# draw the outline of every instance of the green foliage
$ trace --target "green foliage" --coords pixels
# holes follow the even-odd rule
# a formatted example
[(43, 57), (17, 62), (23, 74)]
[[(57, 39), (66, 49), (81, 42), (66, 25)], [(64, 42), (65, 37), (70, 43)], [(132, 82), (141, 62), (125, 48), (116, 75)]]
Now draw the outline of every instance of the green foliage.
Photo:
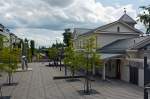
[(85, 70), (91, 71), (93, 70), (93, 66), (97, 66), (98, 67), (102, 66), (101, 64), (100, 55), (97, 54), (99, 53), (96, 53), (95, 37), (91, 37), (87, 39), (86, 42), (85, 46), (84, 47), (84, 51), (75, 51), (75, 48), (74, 50), (72, 42), (70, 42), (69, 46), (65, 48), (65, 53), (64, 64), (68, 66), (71, 70), (73, 73), (76, 70), (81, 69), (81, 68)]
[(35, 50), (35, 44), (34, 40), (31, 40), (30, 42), (31, 54), (33, 57)]
[(138, 15), (139, 20), (138, 18), (138, 20), (144, 24), (146, 28), (147, 29), (146, 34), (150, 34), (150, 5), (148, 6), (143, 6), (139, 7), (143, 10), (143, 13)]
[(58, 49), (56, 48), (50, 48), (48, 49), (48, 53), (49, 59), (50, 59), (54, 60), (58, 55)]
[(64, 64), (69, 67), (72, 73), (72, 76), (74, 76), (75, 71), (79, 70), (81, 66), (83, 61), (82, 62), (83, 56), (82, 54), (77, 52), (74, 50), (72, 42), (70, 42), (69, 46), (65, 48), (65, 53)]
[(31, 60), (31, 54), (30, 56), (31, 53), (30, 52), (28, 40), (25, 38), (25, 39), (22, 43), (23, 47), (22, 45), (22, 55), (26, 56), (29, 61)]
[(55, 43), (57, 44), (52, 44), (52, 48), (61, 48), (65, 45), (62, 43)]
[(4, 39), (3, 35), (0, 35), (0, 51), (3, 47), (3, 37)]
[(82, 59), (83, 61), (83, 65), (81, 65), (83, 69), (90, 71), (92, 71), (93, 67), (94, 66), (98, 67), (102, 66), (101, 63), (100, 55), (96, 52), (96, 45), (95, 41), (96, 43), (95, 39), (96, 40), (94, 36), (92, 37), (87, 38), (86, 43), (84, 47), (84, 51), (81, 53), (84, 53), (84, 59)]
[(64, 44), (68, 47), (72, 38), (72, 34), (70, 30), (71, 29), (65, 29), (65, 32), (63, 34), (64, 39), (63, 40)]
[(1, 61), (0, 68), (1, 70), (7, 72), (8, 73), (12, 73), (16, 71), (14, 70), (16, 70), (18, 66), (16, 65), (19, 63), (20, 59), (21, 52), (19, 48), (12, 48), (14, 49), (7, 48), (3, 48), (0, 52), (1, 53), (0, 58), (0, 63)]

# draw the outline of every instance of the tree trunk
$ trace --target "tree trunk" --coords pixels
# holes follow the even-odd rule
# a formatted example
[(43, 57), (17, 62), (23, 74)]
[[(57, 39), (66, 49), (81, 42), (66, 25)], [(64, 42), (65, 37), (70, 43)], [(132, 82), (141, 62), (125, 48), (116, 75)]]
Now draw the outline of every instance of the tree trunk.
[(60, 72), (61, 70), (61, 66), (62, 66), (61, 62), (61, 58), (60, 61)]
[(53, 65), (56, 66), (56, 62), (54, 58), (53, 63), (54, 61)]
[(67, 76), (67, 66), (65, 64), (65, 76)]
[(72, 72), (72, 78), (73, 76), (74, 78), (75, 74), (74, 66)]
[(12, 73), (9, 72), (8, 75), (8, 84), (10, 85), (12, 82)]

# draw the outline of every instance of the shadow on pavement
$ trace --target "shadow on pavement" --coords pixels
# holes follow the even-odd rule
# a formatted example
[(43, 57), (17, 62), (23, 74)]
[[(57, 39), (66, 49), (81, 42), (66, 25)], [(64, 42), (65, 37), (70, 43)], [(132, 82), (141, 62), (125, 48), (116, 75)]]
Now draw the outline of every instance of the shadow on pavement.
[(11, 96), (0, 96), (0, 99), (11, 99)]

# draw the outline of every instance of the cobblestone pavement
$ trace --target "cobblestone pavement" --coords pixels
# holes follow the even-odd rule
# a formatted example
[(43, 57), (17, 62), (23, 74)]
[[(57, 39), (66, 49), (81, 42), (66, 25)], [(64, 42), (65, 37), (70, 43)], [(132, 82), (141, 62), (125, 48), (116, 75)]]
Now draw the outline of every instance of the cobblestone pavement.
[[(59, 68), (48, 67), (44, 66), (47, 64), (45, 63), (32, 63), (28, 65), (32, 68), (32, 71), (20, 72), (16, 72), (18, 73), (14, 74), (14, 82), (16, 82), (19, 84), (15, 86), (4, 86), (2, 87), (2, 91), (4, 96), (11, 96), (10, 99), (143, 99), (143, 89), (134, 85), (123, 82), (118, 80), (118, 81), (115, 80), (107, 82), (106, 81), (96, 80), (96, 81), (92, 83), (92, 88), (99, 92), (99, 94), (85, 95), (81, 95), (76, 91), (83, 89), (83, 80), (73, 82), (69, 82), (65, 80), (53, 80), (53, 76), (60, 76), (64, 75), (64, 72), (63, 71), (59, 71)], [(6, 78), (2, 77), (4, 78), (1, 77), (1, 81), (0, 82), (2, 83), (6, 82)]]

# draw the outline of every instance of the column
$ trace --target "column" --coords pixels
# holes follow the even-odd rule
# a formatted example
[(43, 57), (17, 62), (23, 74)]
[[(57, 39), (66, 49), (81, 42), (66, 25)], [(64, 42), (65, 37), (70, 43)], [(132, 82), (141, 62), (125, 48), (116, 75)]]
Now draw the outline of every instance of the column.
[(106, 80), (106, 72), (105, 67), (106, 69), (105, 63), (107, 62), (104, 62), (103, 65), (103, 75), (102, 76), (103, 80)]

